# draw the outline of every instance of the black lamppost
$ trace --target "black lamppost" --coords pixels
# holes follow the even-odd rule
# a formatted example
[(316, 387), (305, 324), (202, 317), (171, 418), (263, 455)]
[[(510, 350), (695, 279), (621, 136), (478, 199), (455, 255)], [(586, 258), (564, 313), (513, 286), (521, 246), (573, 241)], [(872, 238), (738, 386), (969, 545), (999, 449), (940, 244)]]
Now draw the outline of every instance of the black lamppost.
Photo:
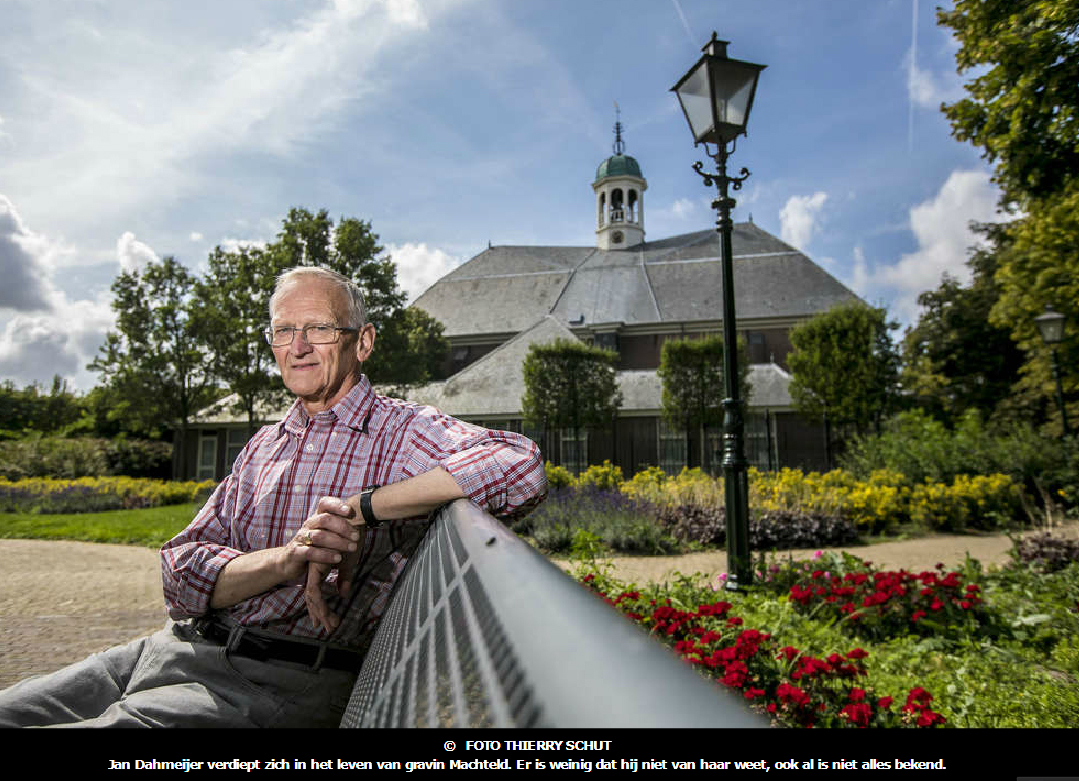
[[(703, 173), (701, 161), (692, 166), (703, 178), (705, 186), (717, 186), (718, 196), (711, 205), (717, 212), (717, 230), (721, 236), (723, 303), (725, 410), (723, 463), (725, 483), (728, 570), (727, 589), (737, 590), (753, 583), (748, 541), (748, 497), (747, 462), (745, 457), (743, 404), (738, 384), (737, 334), (733, 282), (731, 211), (736, 201), (729, 196), (729, 188), (739, 190), (750, 172), (743, 167), (738, 177), (727, 176), (727, 157), (733, 152), (736, 138), (745, 133), (760, 73), (766, 66), (730, 59), (725, 55), (728, 42), (718, 40), (715, 32), (703, 50), (704, 54), (670, 91), (676, 92), (697, 146), (704, 143), (706, 153), (716, 163), (716, 174)], [(715, 145), (716, 152), (709, 151), (708, 143)]]
[(1034, 319), (1039, 329), (1043, 343), (1052, 349), (1052, 366), (1056, 389), (1056, 399), (1062, 418), (1062, 436), (1066, 439), (1070, 434), (1064, 400), (1058, 361), (1057, 346), (1063, 339), (1064, 333), (1065, 315), (1054, 310), (1051, 305), (1046, 305), (1044, 313)]

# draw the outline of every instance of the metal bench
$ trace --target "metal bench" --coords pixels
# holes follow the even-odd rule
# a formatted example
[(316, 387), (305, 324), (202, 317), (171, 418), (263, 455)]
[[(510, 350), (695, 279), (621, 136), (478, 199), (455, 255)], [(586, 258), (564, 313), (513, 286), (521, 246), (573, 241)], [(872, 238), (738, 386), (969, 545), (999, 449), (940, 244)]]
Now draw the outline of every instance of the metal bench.
[(739, 697), (706, 680), (625, 617), (609, 607), (482, 510), (464, 499), (442, 508), (401, 577), (355, 685), (342, 727), (761, 727), (768, 721), (751, 711)]

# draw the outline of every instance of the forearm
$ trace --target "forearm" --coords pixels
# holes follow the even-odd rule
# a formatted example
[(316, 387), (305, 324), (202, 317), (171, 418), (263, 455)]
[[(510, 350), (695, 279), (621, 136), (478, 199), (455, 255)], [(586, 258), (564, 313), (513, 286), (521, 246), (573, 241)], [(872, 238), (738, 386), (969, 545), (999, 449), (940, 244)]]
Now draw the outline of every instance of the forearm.
[[(371, 496), (371, 508), (377, 520), (384, 520), (408, 518), (424, 515), (455, 499), (464, 498), (465, 494), (452, 476), (443, 467), (436, 467), (430, 471), (378, 489)], [(346, 503), (354, 510), (354, 518), (362, 519), (358, 494), (347, 499)]]
[(209, 606), (213, 609), (229, 607), (249, 598), (268, 591), (288, 579), (289, 575), (284, 565), (285, 548), (271, 548), (248, 552), (232, 560), (221, 570), (210, 598)]

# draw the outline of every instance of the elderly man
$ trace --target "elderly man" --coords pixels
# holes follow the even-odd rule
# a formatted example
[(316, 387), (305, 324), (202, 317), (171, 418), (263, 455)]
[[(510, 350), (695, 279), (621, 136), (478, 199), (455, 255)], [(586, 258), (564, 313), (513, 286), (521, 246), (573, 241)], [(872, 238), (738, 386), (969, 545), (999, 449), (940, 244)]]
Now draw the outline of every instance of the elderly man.
[(298, 397), (282, 420), (257, 432), (237, 458), (230, 473), (189, 526), (162, 548), (164, 593), (170, 619), (159, 633), (93, 656), (51, 675), (29, 679), (0, 694), (0, 725), (167, 726), (337, 726), (365, 652), (394, 583), (425, 531), (427, 514), (445, 503), (464, 496), (503, 518), (525, 513), (545, 497), (546, 479), (537, 447), (519, 434), (478, 428), (425, 407), (377, 395), (361, 371), (376, 342), (374, 327), (365, 321), (362, 294), (347, 278), (324, 269), (302, 266), (280, 276), (271, 300), (267, 337), (287, 388)]

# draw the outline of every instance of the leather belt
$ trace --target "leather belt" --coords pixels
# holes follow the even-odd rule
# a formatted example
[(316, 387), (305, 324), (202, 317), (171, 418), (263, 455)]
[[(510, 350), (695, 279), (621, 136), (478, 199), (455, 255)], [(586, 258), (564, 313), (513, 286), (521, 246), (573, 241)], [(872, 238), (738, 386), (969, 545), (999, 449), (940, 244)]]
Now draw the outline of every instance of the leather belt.
[(200, 635), (211, 642), (228, 648), (230, 653), (261, 661), (280, 661), (296, 663), (311, 667), (314, 672), (323, 667), (330, 669), (359, 672), (365, 655), (361, 652), (340, 648), (331, 648), (322, 643), (269, 637), (263, 634), (256, 634), (242, 626), (231, 627), (212, 616), (196, 619), (195, 628)]

